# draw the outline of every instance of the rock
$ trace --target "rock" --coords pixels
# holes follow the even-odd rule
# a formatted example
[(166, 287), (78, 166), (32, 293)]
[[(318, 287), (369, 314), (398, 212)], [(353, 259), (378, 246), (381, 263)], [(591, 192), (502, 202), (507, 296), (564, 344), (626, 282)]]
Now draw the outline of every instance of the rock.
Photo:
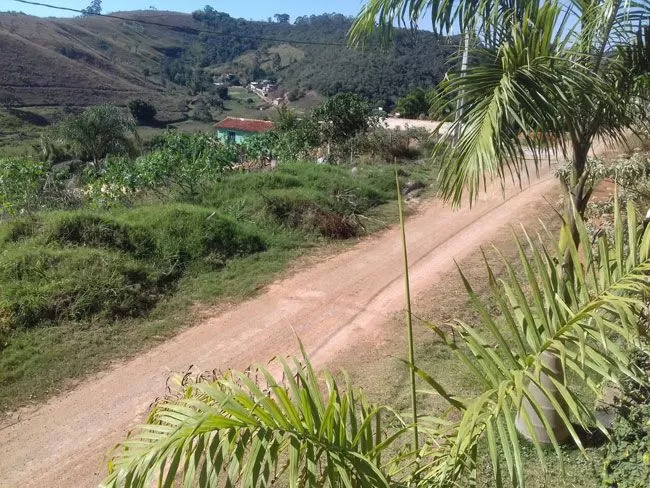
[(406, 196), (414, 192), (425, 188), (427, 186), (423, 183), (418, 181), (414, 182), (407, 182), (402, 188), (402, 195)]

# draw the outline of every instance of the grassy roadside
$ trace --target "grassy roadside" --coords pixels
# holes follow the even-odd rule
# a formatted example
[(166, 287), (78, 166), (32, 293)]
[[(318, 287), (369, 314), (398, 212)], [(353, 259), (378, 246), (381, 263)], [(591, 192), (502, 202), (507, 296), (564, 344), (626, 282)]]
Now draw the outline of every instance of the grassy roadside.
[[(195, 322), (201, 309), (249, 297), (290, 267), (296, 259), (337, 241), (347, 243), (394, 221), (394, 175), (392, 166), (359, 166), (354, 173), (349, 168), (308, 164), (287, 164), (270, 173), (231, 174), (190, 202), (151, 202), (106, 210), (87, 208), (75, 211), (44, 212), (21, 220), (0, 224), (0, 410), (8, 411), (31, 401), (39, 401), (106, 367), (111, 361), (128, 357), (167, 338)], [(402, 167), (405, 181), (432, 180), (430, 165), (414, 163)]]
[[(457, 319), (470, 324), (479, 322), (470, 304), (458, 273), (452, 270), (442, 277), (437, 284), (414, 300), (416, 360), (418, 366), (429, 373), (447, 389), (461, 396), (473, 394), (476, 384), (475, 378), (458, 366), (458, 360), (448, 348), (439, 341), (433, 332), (426, 327), (426, 323), (444, 324)], [(408, 370), (400, 359), (407, 357), (406, 334), (403, 313), (399, 313), (384, 324), (381, 336), (386, 339), (379, 344), (359, 344), (352, 355), (337, 361), (336, 367), (348, 372), (354, 384), (362, 387), (373, 402), (390, 405), (403, 413), (409, 411), (410, 405)], [(544, 471), (538, 462), (534, 447), (523, 447), (526, 461), (526, 485), (532, 487), (554, 487), (561, 486), (583, 488), (600, 486), (600, 477), (604, 448), (597, 442), (587, 443), (588, 460), (584, 458), (578, 449), (569, 445), (564, 448), (564, 460), (566, 472), (562, 471), (552, 449), (548, 451), (548, 471)], [(517, 250), (512, 238), (512, 233), (507, 224), (499, 230), (494, 241), (484, 248), (498, 278), (505, 270), (492, 246), (496, 248), (512, 263), (517, 263)], [(458, 263), (477, 292), (485, 300), (490, 296), (482, 256), (478, 252)], [(557, 216), (549, 206), (543, 206), (536, 215), (527, 215), (523, 223), (532, 235), (541, 229), (538, 218), (554, 233), (560, 228)], [(418, 408), (421, 415), (441, 414), (448, 405), (436, 395), (420, 394)], [(490, 469), (490, 462), (486, 455), (481, 461), (477, 486), (486, 487), (493, 486)], [(430, 387), (421, 382), (418, 386), (419, 391), (430, 391)], [(519, 222), (512, 222), (511, 226), (518, 226)]]

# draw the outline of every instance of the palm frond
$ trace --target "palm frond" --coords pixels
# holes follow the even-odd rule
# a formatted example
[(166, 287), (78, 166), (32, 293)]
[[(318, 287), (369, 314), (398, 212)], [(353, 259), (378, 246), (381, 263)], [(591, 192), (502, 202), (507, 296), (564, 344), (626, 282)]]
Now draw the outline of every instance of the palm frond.
[[(579, 247), (569, 238), (552, 250), (526, 236), (527, 246), (517, 240), (523, 276), (519, 276), (512, 265), (504, 260), (508, 277), (498, 283), (491, 266), (486, 262), (492, 298), (499, 313), (493, 314), (461, 273), (471, 301), (480, 318), (479, 328), (462, 322), (452, 324), (456, 340), (438, 327), (431, 327), (476, 378), (482, 391), (473, 399), (460, 399), (448, 393), (425, 373), (417, 371), (461, 416), (456, 422), (446, 418), (421, 420), (419, 426), (435, 440), (430, 446), (430, 459), (423, 464), (419, 473), (424, 484), (435, 486), (454, 486), (475, 469), (480, 446), (484, 446), (492, 462), (496, 486), (502, 486), (505, 478), (513, 486), (525, 486), (524, 468), (517, 428), (523, 429), (535, 447), (541, 462), (544, 458), (539, 432), (547, 436), (561, 461), (560, 441), (547, 411), (541, 408), (545, 402), (576, 445), (583, 449), (575, 423), (584, 429), (596, 428), (608, 433), (575, 388), (575, 381), (597, 394), (603, 380), (618, 384), (623, 377), (642, 384), (648, 380), (631, 362), (628, 353), (630, 348), (641, 347), (638, 325), (650, 287), (650, 231), (641, 236), (632, 205), (627, 208), (627, 227), (618, 204), (615, 210), (615, 235), (612, 243), (603, 235), (593, 247), (584, 225), (579, 221), (580, 238)], [(568, 252), (569, 266), (563, 258)]]
[(483, 31), (487, 31), (498, 26), (500, 19), (500, 14), (505, 11), (515, 12), (521, 16), (525, 9), (537, 8), (538, 2), (523, 2), (515, 0), (489, 0), (467, 1), (445, 0), (369, 0), (364, 6), (358, 15), (349, 32), (349, 40), (352, 45), (362, 45), (365, 39), (374, 32), (379, 32), (384, 38), (388, 38), (396, 26), (403, 27), (416, 28), (419, 22), (425, 18), (429, 19), (435, 34), (447, 34), (457, 25), (461, 32), (477, 29)]
[(481, 49), (475, 53), (482, 63), (471, 67), (464, 73), (452, 75), (445, 85), (446, 95), (461, 106), (456, 121), (434, 150), (433, 156), (441, 161), (441, 170), (439, 178), (441, 195), (456, 205), (460, 204), (464, 194), (468, 195), (470, 203), (476, 199), (481, 188), (488, 178), (497, 178), (503, 182), (509, 174), (518, 179), (528, 176), (528, 163), (532, 160), (537, 168), (551, 150), (564, 149), (564, 140), (567, 136), (567, 121), (571, 120), (578, 105), (586, 109), (595, 110), (596, 102), (606, 96), (606, 85), (594, 80), (593, 75), (580, 57), (566, 55), (566, 46), (572, 35), (562, 29), (565, 15), (561, 6), (549, 1), (538, 10), (528, 12), (522, 21), (512, 19), (508, 13), (503, 14), (505, 21), (510, 27), (506, 37), (498, 42), (498, 48), (491, 50)]
[[(323, 373), (326, 396), (308, 360), (298, 361), (294, 359), (292, 366), (281, 360), (284, 381), (277, 382), (269, 371), (260, 367), (256, 373), (263, 379), (258, 382), (250, 374), (231, 372), (210, 382), (199, 382), (184, 387), (179, 397), (161, 401), (154, 408), (148, 421), (118, 447), (111, 463), (111, 472), (103, 487), (148, 487), (154, 481), (164, 488), (180, 481), (184, 487), (236, 486), (247, 487), (268, 486), (280, 478), (291, 487), (308, 486), (380, 487), (389, 485), (389, 477), (383, 472), (380, 455), (404, 431), (405, 426), (391, 410), (370, 404), (360, 391), (355, 391), (347, 381), (342, 388), (331, 374)], [(390, 438), (384, 435), (383, 421), (387, 421), (394, 429)]]

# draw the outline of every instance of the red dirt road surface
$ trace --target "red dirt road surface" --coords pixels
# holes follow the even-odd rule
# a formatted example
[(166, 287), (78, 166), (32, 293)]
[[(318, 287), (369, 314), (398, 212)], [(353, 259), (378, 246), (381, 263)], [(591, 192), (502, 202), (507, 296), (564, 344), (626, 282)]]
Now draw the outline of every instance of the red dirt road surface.
[[(53, 398), (39, 408), (22, 411), (18, 421), (9, 419), (0, 428), (0, 488), (50, 487), (95, 487), (105, 475), (107, 454), (144, 416), (152, 401), (165, 393), (166, 380), (171, 374), (186, 370), (191, 364), (200, 370), (244, 368), (254, 363), (265, 364), (274, 356), (298, 353), (296, 335), (301, 339), (315, 365), (336, 364), (337, 359), (354, 353), (356, 344), (374, 344), (384, 341), (381, 324), (390, 316), (404, 307), (402, 260), (398, 228), (392, 228), (363, 240), (343, 253), (323, 260), (269, 286), (261, 295), (233, 307), (181, 333), (164, 344), (89, 379), (71, 391)], [(454, 260), (460, 261), (486, 245), (509, 225), (534, 216), (539, 207), (548, 205), (546, 197), (557, 197), (557, 183), (546, 167), (541, 177), (532, 181), (524, 190), (509, 188), (505, 201), (499, 188), (482, 196), (477, 206), (454, 211), (435, 200), (423, 203), (406, 223), (413, 296), (428, 289), (454, 267)]]

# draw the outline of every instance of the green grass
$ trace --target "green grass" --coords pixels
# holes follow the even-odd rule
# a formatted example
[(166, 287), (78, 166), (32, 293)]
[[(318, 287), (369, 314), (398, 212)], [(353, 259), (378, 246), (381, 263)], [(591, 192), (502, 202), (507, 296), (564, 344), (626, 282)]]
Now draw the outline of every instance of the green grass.
[[(191, 312), (197, 303), (206, 305), (250, 296), (284, 270), (296, 257), (331, 239), (358, 236), (381, 227), (377, 222), (393, 221), (394, 175), (391, 166), (362, 166), (355, 173), (344, 167), (298, 163), (281, 165), (276, 171), (267, 173), (234, 173), (224, 178), (193, 202), (151, 202), (106, 210), (89, 208), (73, 211), (51, 211), (0, 225), (0, 410), (12, 409), (31, 400), (40, 400), (106, 365), (108, 361), (130, 355), (169, 336), (195, 320)], [(410, 165), (405, 179), (430, 177), (428, 166)]]

